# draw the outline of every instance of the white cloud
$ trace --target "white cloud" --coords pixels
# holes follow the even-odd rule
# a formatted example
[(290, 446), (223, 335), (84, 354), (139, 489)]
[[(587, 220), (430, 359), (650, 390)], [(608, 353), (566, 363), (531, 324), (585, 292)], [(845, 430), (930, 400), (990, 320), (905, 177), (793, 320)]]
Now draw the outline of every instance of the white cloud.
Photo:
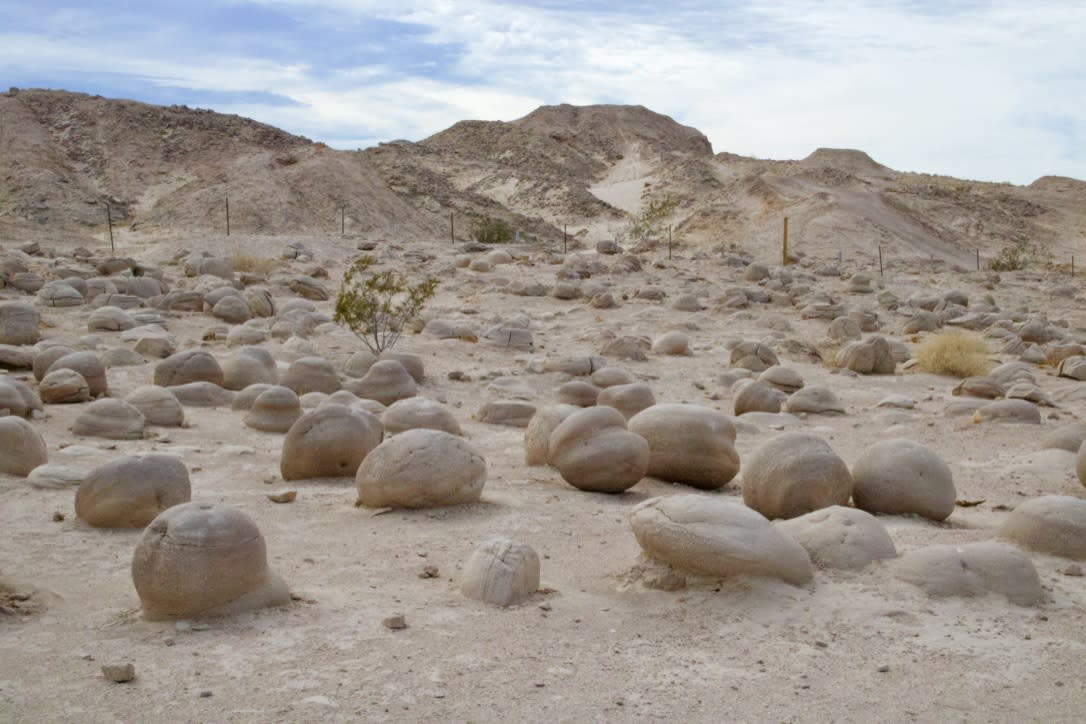
[(242, 113), (336, 145), (349, 146), (359, 139), (422, 138), (466, 117), (511, 120), (546, 102), (642, 104), (706, 132), (716, 149), (764, 157), (798, 158), (821, 146), (857, 146), (891, 167), (1024, 183), (1046, 172), (1086, 177), (1086, 107), (1080, 102), (1086, 91), (1086, 5), (1049, 0), (961, 4), (776, 0), (740, 2), (678, 2), (670, 5), (569, 3), (526, 4), (475, 0), (388, 3), (346, 0), (265, 0), (265, 6), (321, 28), (328, 43), (351, 43), (350, 28), (378, 19), (410, 24), (422, 34), (409, 65), (393, 54), (328, 71), (310, 56), (268, 52), (249, 56), (212, 51), (181, 58), (131, 36), (103, 47), (95, 34), (48, 35), (0, 31), (0, 69), (18, 57), (25, 66), (138, 74), (157, 84), (227, 92), (260, 91), (288, 96), (301, 106), (216, 105), (220, 110)]

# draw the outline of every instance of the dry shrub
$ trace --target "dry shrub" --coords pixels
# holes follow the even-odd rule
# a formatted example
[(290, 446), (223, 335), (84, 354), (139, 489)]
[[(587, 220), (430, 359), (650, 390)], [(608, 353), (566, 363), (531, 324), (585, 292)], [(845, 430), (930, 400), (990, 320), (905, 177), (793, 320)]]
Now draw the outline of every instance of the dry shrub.
[(915, 355), (919, 368), (924, 371), (935, 374), (955, 376), (961, 378), (986, 375), (991, 366), (988, 357), (988, 348), (979, 336), (955, 329), (928, 335), (916, 348)]
[(237, 252), (233, 254), (232, 259), (235, 271), (240, 272), (246, 272), (264, 274), (268, 274), (275, 270), (279, 265), (279, 260), (272, 258), (264, 257), (242, 252)]

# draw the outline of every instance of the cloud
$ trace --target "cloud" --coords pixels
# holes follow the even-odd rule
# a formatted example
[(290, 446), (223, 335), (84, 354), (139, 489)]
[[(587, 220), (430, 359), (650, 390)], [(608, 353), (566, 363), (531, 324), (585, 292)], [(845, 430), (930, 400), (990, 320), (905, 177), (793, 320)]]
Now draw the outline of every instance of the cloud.
[[(761, 157), (799, 158), (820, 146), (860, 147), (891, 167), (1022, 183), (1049, 172), (1086, 178), (1086, 152), (1080, 142), (1086, 122), (1086, 56), (1079, 38), (1086, 27), (1086, 6), (1056, 0), (942, 3), (912, 0), (683, 2), (676, 3), (573, 1), (410, 0), (395, 4), (353, 0), (262, 0), (216, 4), (85, 7), (74, 12), (49, 2), (36, 13), (12, 4), (15, 21), (0, 30), (0, 72), (19, 86), (19, 78), (108, 78), (137, 98), (140, 85), (158, 103), (164, 91), (178, 89), (175, 102), (192, 104), (190, 96), (209, 100), (217, 110), (244, 114), (341, 147), (396, 138), (420, 139), (465, 118), (512, 120), (547, 102), (642, 104), (706, 132), (716, 149)], [(109, 88), (74, 88), (108, 95)]]

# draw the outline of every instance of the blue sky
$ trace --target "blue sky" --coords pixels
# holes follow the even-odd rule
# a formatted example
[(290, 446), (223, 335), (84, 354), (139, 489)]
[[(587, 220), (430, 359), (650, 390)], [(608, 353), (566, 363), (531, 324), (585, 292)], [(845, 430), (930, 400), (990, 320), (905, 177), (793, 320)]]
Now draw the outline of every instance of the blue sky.
[(435, 0), (392, 3), (361, 0), (226, 0), (222, 2), (0, 2), (0, 87), (51, 87), (164, 104), (175, 103), (249, 116), (340, 148), (357, 148), (400, 137), (416, 141), (464, 119), (513, 120), (546, 103), (623, 103), (643, 105), (704, 131), (717, 150), (765, 158), (801, 158), (820, 146), (860, 148), (891, 168), (1023, 184), (1048, 173), (1086, 179), (1086, 4), (1081, 0), (927, 2), (923, 0), (784, 0), (647, 2)]

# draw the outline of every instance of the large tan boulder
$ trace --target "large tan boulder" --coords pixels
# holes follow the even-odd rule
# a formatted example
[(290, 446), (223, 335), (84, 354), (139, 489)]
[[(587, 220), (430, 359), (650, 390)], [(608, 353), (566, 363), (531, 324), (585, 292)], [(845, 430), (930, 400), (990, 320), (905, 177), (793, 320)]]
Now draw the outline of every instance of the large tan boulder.
[(596, 405), (611, 407), (617, 410), (627, 419), (655, 404), (656, 400), (650, 387), (644, 383), (632, 383), (628, 384), (616, 385), (603, 388), (597, 397)]
[(182, 427), (185, 423), (185, 416), (184, 407), (173, 392), (168, 389), (152, 385), (138, 387), (124, 399), (143, 414), (146, 424), (163, 427)]
[(63, 357), (76, 351), (75, 349), (66, 345), (50, 343), (46, 346), (47, 342), (43, 341), (35, 348), (38, 350), (35, 354), (33, 360), (32, 369), (35, 379), (40, 382), (45, 376), (54, 362)]
[(744, 414), (753, 412), (778, 413), (786, 397), (785, 393), (776, 388), (758, 380), (742, 380), (735, 387), (735, 392), (733, 402), (733, 408), (735, 415), (740, 416)]
[(843, 367), (860, 374), (893, 374), (896, 368), (896, 360), (889, 342), (885, 338), (876, 335), (862, 341), (854, 341), (847, 344), (838, 351), (836, 360), (839, 367)]
[(191, 485), (188, 470), (180, 458), (164, 454), (151, 453), (119, 458), (94, 469), (81, 483), (76, 493), (75, 504), (76, 516), (95, 527), (144, 527), (165, 509), (189, 501), (191, 497)]
[(845, 410), (844, 406), (832, 391), (825, 387), (817, 386), (810, 386), (798, 390), (789, 396), (784, 403), (785, 411), (795, 414), (801, 413), (812, 414), (843, 414)]
[(40, 314), (33, 306), (19, 302), (0, 302), (0, 344), (17, 345), (31, 345), (36, 343), (39, 339)]
[(419, 355), (407, 352), (389, 350), (383, 350), (378, 358), (379, 361), (388, 360), (399, 362), (418, 384), (422, 384), (425, 379), (425, 370), (423, 361)]
[[(86, 402), (91, 399), (90, 388), (83, 376), (74, 370), (64, 368), (50, 372), (40, 381), (38, 392), (43, 402), (47, 404), (69, 404)], [(0, 402), (0, 407), (4, 406)]]
[(358, 468), (355, 480), (358, 494), (357, 503), (365, 507), (423, 508), (455, 505), (479, 501), (487, 476), (486, 461), (471, 445), (461, 438), (439, 430), (413, 429), (398, 434), (381, 443), (367, 455)]
[(21, 417), (9, 416), (0, 418), (0, 473), (22, 477), (25, 477), (38, 466), (46, 464), (48, 458), (46, 445), (40, 433)]
[(345, 477), (355, 475), (362, 460), (381, 443), (384, 432), (378, 417), (359, 409), (338, 405), (331, 405), (306, 412), (288, 430), (282, 446), (280, 469), (284, 480), (326, 477)]
[(776, 522), (778, 528), (802, 546), (809, 554), (814, 564), (820, 568), (858, 570), (877, 560), (894, 559), (897, 555), (895, 546), (885, 527), (872, 515), (861, 510), (840, 506), (831, 506), (795, 518)]
[(1041, 440), (1041, 449), (1062, 449), (1076, 454), (1086, 439), (1086, 422), (1072, 422), (1060, 426), (1047, 433)]
[(528, 545), (506, 538), (496, 538), (483, 543), (470, 557), (461, 575), (461, 591), (466, 597), (505, 607), (522, 603), (539, 589), (540, 571), (540, 560), (538, 554)]
[(46, 374), (63, 369), (69, 369), (78, 372), (87, 383), (91, 396), (97, 398), (108, 394), (108, 385), (105, 366), (101, 360), (95, 353), (88, 351), (79, 351), (62, 356), (49, 366)]
[(90, 403), (76, 419), (71, 430), (76, 435), (114, 439), (142, 439), (146, 419), (137, 408), (125, 401), (114, 398), (103, 398)]
[(1014, 603), (1023, 606), (1033, 606), (1042, 602), (1044, 595), (1036, 569), (1028, 556), (1015, 546), (995, 541), (985, 541), (976, 543), (935, 545), (908, 552), (889, 564), (891, 573), (897, 578), (917, 586), (933, 597), (970, 597), (993, 593), (1002, 594)]
[(0, 376), (0, 414), (9, 414), (29, 419), (35, 412), (43, 411), (43, 402), (38, 393), (20, 380), (7, 376)]
[(132, 564), (133, 582), (142, 604), (144, 619), (152, 620), (195, 619), (226, 615), (262, 607), (288, 605), (290, 593), (283, 581), (268, 569), (265, 541), (255, 523), (243, 513), (226, 505), (203, 502), (190, 502), (168, 508), (148, 525), (136, 546)]
[(800, 545), (783, 534), (759, 513), (736, 503), (696, 494), (684, 494), (652, 498), (637, 505), (630, 514), (631, 526), (638, 543), (648, 556), (682, 571), (718, 578), (753, 576), (777, 578), (796, 585), (810, 581), (814, 575), (809, 555)]
[(245, 425), (254, 429), (269, 432), (286, 433), (303, 414), (301, 403), (297, 394), (289, 388), (282, 386), (272, 386), (257, 396), (243, 420)]
[(945, 520), (955, 510), (956, 492), (950, 468), (938, 455), (920, 443), (905, 439), (897, 438), (880, 441), (868, 447), (852, 466), (853, 497), (856, 507), (872, 513), (897, 515), (914, 514), (937, 521)]
[(556, 427), (550, 436), (548, 458), (567, 482), (579, 489), (592, 492), (619, 493), (633, 486), (646, 475), (650, 458), (650, 449), (645, 439), (627, 429), (625, 418), (615, 408), (598, 406), (580, 410), (570, 415)]
[(852, 492), (852, 478), (845, 463), (822, 438), (808, 433), (788, 432), (779, 435), (762, 444), (747, 458), (743, 471), (743, 499), (748, 506), (770, 519), (797, 517), (816, 510), (834, 505), (847, 505)]
[(159, 386), (168, 387), (177, 386), (193, 382), (204, 381), (223, 387), (224, 379), (223, 369), (215, 357), (209, 352), (199, 349), (188, 349), (171, 355), (157, 364), (154, 371), (154, 384)]
[(739, 457), (734, 445), (736, 430), (726, 415), (706, 407), (687, 404), (668, 403), (655, 405), (640, 412), (628, 421), (628, 430), (645, 438), (651, 453), (646, 475), (667, 481), (686, 484), (700, 489), (711, 490), (721, 488), (734, 478), (740, 467)]
[(1066, 495), (1046, 495), (1026, 501), (1016, 507), (1004, 521), (999, 530), (1000, 536), (1026, 548), (1043, 553), (1079, 560), (1086, 560), (1086, 500)]
[(568, 417), (582, 408), (568, 404), (557, 404), (538, 409), (529, 422), (525, 432), (525, 464), (529, 466), (539, 466), (548, 464), (550, 438), (555, 428)]
[(744, 341), (737, 344), (731, 349), (730, 358), (730, 366), (747, 369), (755, 373), (760, 373), (771, 367), (779, 364), (779, 359), (773, 350), (767, 345), (752, 341)]
[(373, 399), (387, 406), (399, 400), (415, 396), (418, 388), (416, 382), (402, 365), (394, 360), (381, 360), (372, 364), (364, 376), (346, 383), (343, 387), (361, 398)]
[(295, 360), (280, 380), (280, 384), (291, 389), (300, 396), (312, 392), (333, 393), (341, 389), (341, 383), (332, 363), (321, 357), (308, 356)]
[(275, 360), (267, 350), (256, 346), (243, 346), (234, 351), (221, 365), (223, 376), (222, 387), (228, 390), (240, 391), (254, 384), (278, 384), (279, 376)]
[(458, 436), (462, 434), (461, 427), (450, 409), (437, 401), (421, 397), (414, 397), (395, 402), (382, 413), (381, 420), (387, 434), (394, 435), (412, 429), (434, 429)]

